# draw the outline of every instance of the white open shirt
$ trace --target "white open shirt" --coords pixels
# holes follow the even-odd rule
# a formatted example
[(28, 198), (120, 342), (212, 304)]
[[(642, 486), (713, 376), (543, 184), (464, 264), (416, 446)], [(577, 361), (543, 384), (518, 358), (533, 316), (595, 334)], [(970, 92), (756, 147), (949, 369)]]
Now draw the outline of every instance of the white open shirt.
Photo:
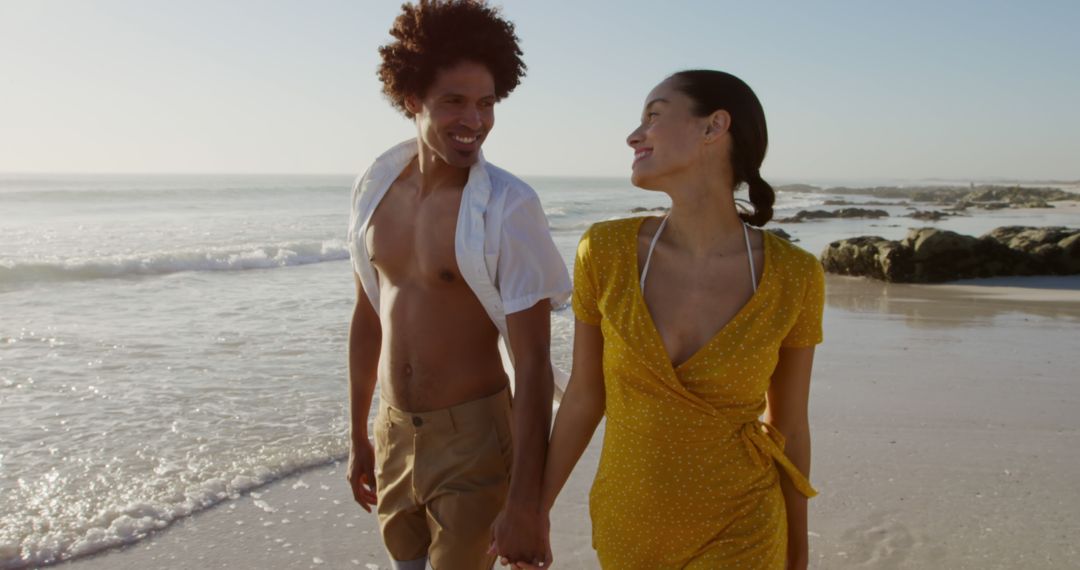
[[(460, 205), (455, 236), (455, 250), (459, 271), (486, 311), (502, 337), (500, 347), (507, 372), (513, 381), (512, 355), (509, 349), (506, 315), (527, 309), (548, 298), (553, 308), (562, 305), (569, 299), (572, 289), (567, 269), (552, 240), (547, 220), (537, 194), (530, 186), (507, 172), (486, 162), (481, 153), (469, 172)], [(376, 313), (380, 311), (378, 275), (370, 260), (365, 237), (372, 215), (392, 184), (420, 150), (415, 138), (395, 146), (375, 160), (366, 173), (357, 179), (353, 189), (348, 244), (353, 267)], [(567, 376), (553, 366), (557, 392), (565, 391)]]

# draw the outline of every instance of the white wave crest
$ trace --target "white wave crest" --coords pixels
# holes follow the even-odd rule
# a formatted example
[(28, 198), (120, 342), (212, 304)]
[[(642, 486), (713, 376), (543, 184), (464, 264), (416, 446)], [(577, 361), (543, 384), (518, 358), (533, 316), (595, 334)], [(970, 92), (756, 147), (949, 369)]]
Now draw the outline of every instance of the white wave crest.
[(341, 240), (297, 241), (274, 244), (258, 244), (153, 252), (131, 255), (113, 255), (94, 258), (78, 258), (20, 261), (0, 261), (0, 286), (62, 281), (75, 281), (145, 275), (162, 275), (187, 271), (229, 271), (286, 267), (349, 259), (347, 245)]
[(145, 538), (155, 531), (165, 528), (179, 520), (193, 515), (226, 501), (240, 498), (243, 494), (266, 484), (294, 474), (346, 459), (342, 453), (334, 455), (292, 459), (274, 469), (263, 467), (253, 474), (215, 477), (209, 478), (169, 496), (127, 503), (120, 500), (75, 525), (57, 525), (47, 519), (26, 520), (20, 528), (11, 528), (0, 534), (0, 570), (19, 570), (46, 565), (85, 556), (118, 546), (130, 544)]

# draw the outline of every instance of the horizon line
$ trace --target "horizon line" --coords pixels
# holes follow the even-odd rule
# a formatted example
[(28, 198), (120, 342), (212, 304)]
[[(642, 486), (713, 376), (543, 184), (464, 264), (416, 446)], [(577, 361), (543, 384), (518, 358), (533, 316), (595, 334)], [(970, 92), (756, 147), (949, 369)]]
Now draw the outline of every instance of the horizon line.
[[(816, 180), (843, 181), (890, 180), (912, 182), (943, 182), (960, 184), (981, 183), (1012, 183), (1037, 184), (1080, 185), (1080, 177), (1071, 179), (1053, 178), (1031, 178), (992, 176), (987, 177), (925, 176), (908, 178), (887, 176), (874, 177), (856, 176), (836, 176), (800, 177), (776, 176), (772, 179), (785, 181), (780, 184), (811, 184)], [(168, 171), (99, 171), (95, 172), (79, 171), (0, 171), (0, 177), (21, 176), (219, 176), (328, 176), (356, 178), (361, 173), (337, 172), (266, 172), (222, 171), (192, 171), (188, 172)], [(628, 175), (581, 174), (566, 175), (515, 173), (519, 178), (579, 178), (602, 179), (629, 179)]]

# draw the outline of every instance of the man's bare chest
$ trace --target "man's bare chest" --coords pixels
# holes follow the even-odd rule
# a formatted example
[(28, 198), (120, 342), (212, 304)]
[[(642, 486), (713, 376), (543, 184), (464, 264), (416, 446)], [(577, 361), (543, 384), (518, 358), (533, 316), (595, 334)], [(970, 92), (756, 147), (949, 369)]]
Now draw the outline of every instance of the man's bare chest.
[(461, 192), (441, 191), (422, 198), (407, 192), (395, 192), (391, 189), (375, 211), (364, 237), (371, 260), (381, 276), (393, 282), (421, 281), (434, 283), (451, 284), (461, 282), (455, 251), (455, 240)]

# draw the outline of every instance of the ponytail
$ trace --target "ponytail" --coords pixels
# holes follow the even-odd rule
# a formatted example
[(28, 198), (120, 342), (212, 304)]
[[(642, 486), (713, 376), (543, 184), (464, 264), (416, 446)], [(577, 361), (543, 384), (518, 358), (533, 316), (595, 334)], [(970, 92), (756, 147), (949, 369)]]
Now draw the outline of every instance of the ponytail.
[(740, 216), (744, 222), (754, 226), (762, 227), (773, 218), (773, 205), (775, 201), (775, 193), (771, 185), (762, 178), (758, 172), (754, 171), (747, 178), (746, 182), (749, 188), (749, 199), (754, 207), (753, 213), (741, 213)]

